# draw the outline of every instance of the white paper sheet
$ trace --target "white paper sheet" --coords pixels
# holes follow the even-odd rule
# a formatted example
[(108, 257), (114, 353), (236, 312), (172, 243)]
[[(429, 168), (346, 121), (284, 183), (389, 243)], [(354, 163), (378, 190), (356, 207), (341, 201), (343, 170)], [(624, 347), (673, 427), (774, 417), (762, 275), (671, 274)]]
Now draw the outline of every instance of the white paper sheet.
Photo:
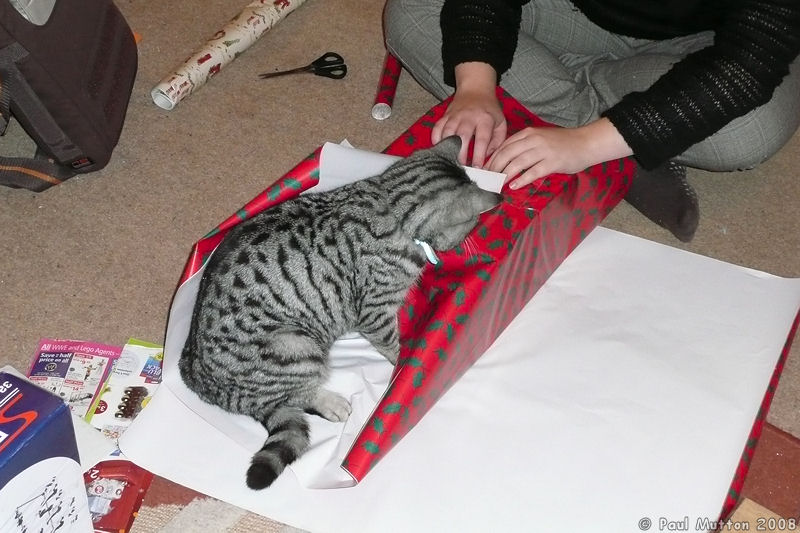
[[(343, 144), (325, 143), (320, 156), (320, 181), (315, 187), (308, 189), (308, 193), (316, 193), (328, 190), (379, 174), (401, 157), (362, 150), (352, 147), (346, 140)], [(486, 190), (499, 193), (505, 180), (505, 174), (490, 171), (473, 167), (464, 167), (467, 174), (478, 186)]]
[(266, 491), (250, 491), (243, 482), (251, 454), (189, 409), (164, 385), (122, 438), (120, 444), (126, 456), (157, 474), (223, 500), (314, 533), (337, 532), (458, 532), (513, 531), (617, 533), (638, 532), (640, 519), (652, 519), (652, 531), (667, 530), (668, 520), (698, 532), (717, 518), (768, 383), (800, 303), (800, 282), (746, 269), (598, 227), (569, 257), (481, 359), (446, 393), (411, 432), (355, 488), (320, 490), (302, 489), (293, 473), (284, 474)]

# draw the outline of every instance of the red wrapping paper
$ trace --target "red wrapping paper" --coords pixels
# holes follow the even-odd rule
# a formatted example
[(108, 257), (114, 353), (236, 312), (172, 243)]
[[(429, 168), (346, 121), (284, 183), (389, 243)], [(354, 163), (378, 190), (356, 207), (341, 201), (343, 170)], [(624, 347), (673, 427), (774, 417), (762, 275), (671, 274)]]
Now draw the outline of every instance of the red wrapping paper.
[(272, 206), (298, 196), (302, 191), (315, 185), (319, 180), (319, 158), (321, 151), (319, 147), (274, 184), (259, 194), (234, 214), (229, 217), (195, 244), (183, 272), (179, 285), (183, 283), (201, 268), (207, 258), (221, 241), (227, 231), (239, 223)]
[[(342, 466), (358, 481), (415, 425), (435, 402), (492, 343), (563, 260), (625, 195), (634, 169), (632, 160), (624, 159), (595, 166), (575, 175), (552, 175), (541, 181), (514, 191), (504, 188), (504, 201), (498, 208), (482, 215), (478, 225), (468, 238), (468, 244), (452, 251), (440, 253), (441, 262), (424, 270), (419, 288), (412, 291), (400, 312), (401, 354), (390, 386), (354, 444)], [(195, 273), (231, 227), (271, 206), (295, 197), (318, 182), (320, 147), (299, 164), (207, 235), (196, 244), (184, 272), (181, 283)], [(449, 102), (445, 101), (431, 109), (386, 149), (386, 153), (403, 156), (431, 145), (430, 132), (437, 119), (442, 116)], [(499, 87), (498, 93), (509, 127), (509, 135), (527, 126), (550, 126), (536, 117)]]
[[(484, 215), (470, 237), (469, 254), (465, 248), (440, 253), (441, 264), (427, 266), (418, 288), (412, 291), (399, 315), (402, 343), (401, 354), (392, 382), (359, 435), (342, 466), (359, 482), (382, 457), (416, 424), (433, 404), (483, 353), (571, 251), (593, 229), (624, 196), (636, 165), (629, 159), (600, 164), (574, 175), (555, 175), (515, 191), (505, 188), (502, 206)], [(318, 182), (321, 146), (276, 182), (196, 243), (184, 270), (181, 283), (196, 272), (231, 227), (265, 209), (294, 197)], [(800, 313), (775, 369), (721, 511), (721, 521), (730, 515), (736, 504), (800, 318)], [(384, 151), (403, 157), (418, 149), (430, 146), (430, 130), (449, 104), (448, 100), (432, 108)], [(498, 87), (498, 93), (511, 134), (527, 126), (548, 126)]]
[(793, 340), (800, 324), (800, 312), (795, 319), (781, 354), (772, 375), (766, 392), (761, 404), (743, 452), (724, 502), (719, 521), (727, 520), (737, 505), (741, 491), (744, 485), (746, 477), (748, 471), (770, 407), (778, 386), (779, 380), (791, 348)]
[[(452, 251), (440, 253), (440, 264), (425, 269), (418, 289), (411, 292), (400, 312), (401, 354), (389, 388), (355, 442), (342, 466), (358, 481), (413, 427), (444, 392), (482, 355), (563, 260), (623, 197), (627, 191), (634, 168), (633, 161), (626, 159), (595, 166), (575, 175), (553, 175), (539, 182), (515, 191), (504, 188), (504, 201), (500, 207), (482, 216), (478, 225), (468, 238), (469, 244)], [(446, 109), (446, 103), (435, 107), (386, 149), (388, 153), (405, 156), (418, 149), (430, 146), (430, 130)], [(509, 135), (527, 126), (548, 126), (499, 88), (498, 92), (509, 127)]]
[(392, 107), (402, 67), (398, 59), (390, 53), (386, 53), (384, 65), (379, 82), (377, 91), (371, 113), (373, 117), (378, 120), (383, 120), (387, 118), (391, 115)]

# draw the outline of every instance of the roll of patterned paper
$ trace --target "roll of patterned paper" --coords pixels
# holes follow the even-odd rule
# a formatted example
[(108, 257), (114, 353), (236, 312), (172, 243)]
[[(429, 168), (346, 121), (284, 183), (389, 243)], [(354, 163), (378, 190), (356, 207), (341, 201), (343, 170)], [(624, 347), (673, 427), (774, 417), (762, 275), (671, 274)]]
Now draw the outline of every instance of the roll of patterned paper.
[(387, 52), (381, 77), (371, 113), (373, 117), (378, 120), (384, 120), (390, 116), (398, 82), (401, 71), (401, 65), (398, 59), (391, 53)]
[(236, 16), (170, 74), (164, 78), (151, 90), (151, 96), (155, 104), (164, 109), (171, 110), (182, 100), (194, 92), (229, 63), (253, 44), (268, 30), (306, 1), (304, 0), (255, 0), (249, 4)]

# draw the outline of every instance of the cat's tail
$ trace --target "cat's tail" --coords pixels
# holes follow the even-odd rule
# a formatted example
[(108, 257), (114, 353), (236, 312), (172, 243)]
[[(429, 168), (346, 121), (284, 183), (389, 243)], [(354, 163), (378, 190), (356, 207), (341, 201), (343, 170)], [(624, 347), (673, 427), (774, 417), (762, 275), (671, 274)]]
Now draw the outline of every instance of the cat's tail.
[(285, 406), (280, 406), (270, 413), (262, 423), (270, 434), (260, 450), (254, 454), (251, 464), (247, 472), (246, 483), (252, 489), (262, 489), (268, 487), (280, 475), (287, 465), (291, 463), (306, 451), (309, 445), (309, 425), (307, 421), (305, 412), (300, 408)]

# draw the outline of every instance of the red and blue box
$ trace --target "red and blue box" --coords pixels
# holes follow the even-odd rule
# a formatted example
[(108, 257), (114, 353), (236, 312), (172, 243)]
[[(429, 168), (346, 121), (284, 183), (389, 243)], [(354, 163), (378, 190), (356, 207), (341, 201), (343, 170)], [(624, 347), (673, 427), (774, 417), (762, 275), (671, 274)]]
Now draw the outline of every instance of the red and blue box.
[(80, 532), (93, 531), (70, 409), (62, 399), (14, 374), (2, 371), (0, 375), (0, 531), (39, 531)]

